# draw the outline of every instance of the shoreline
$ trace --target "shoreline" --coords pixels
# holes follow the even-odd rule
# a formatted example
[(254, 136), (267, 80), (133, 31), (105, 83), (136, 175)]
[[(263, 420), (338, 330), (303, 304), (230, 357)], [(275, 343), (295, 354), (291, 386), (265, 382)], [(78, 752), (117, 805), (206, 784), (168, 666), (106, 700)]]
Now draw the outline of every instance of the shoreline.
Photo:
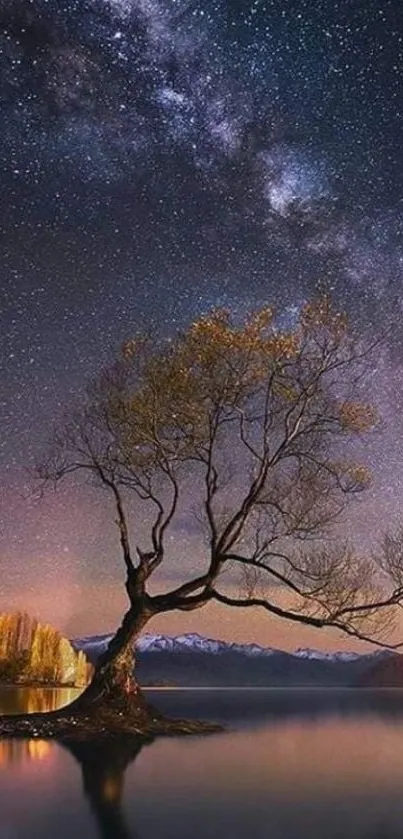
[(5, 689), (20, 689), (63, 690), (74, 690), (82, 692), (85, 688), (85, 686), (78, 687), (74, 685), (68, 684), (60, 684), (36, 683), (23, 683), (19, 682), (15, 683), (5, 682), (0, 682), (0, 690)]
[[(159, 692), (203, 692), (222, 691), (229, 692), (233, 691), (256, 692), (281, 691), (286, 692), (296, 691), (319, 692), (343, 692), (347, 691), (356, 692), (403, 691), (403, 686), (363, 686), (341, 685), (266, 685), (262, 686), (244, 685), (231, 685), (227, 686), (223, 685), (209, 685), (205, 686), (185, 685), (175, 685), (170, 686), (164, 685), (143, 685), (141, 691), (148, 692), (152, 691)], [(0, 683), (0, 690), (30, 689), (41, 690), (65, 690), (83, 692), (85, 688), (68, 685), (30, 684), (14, 683)]]

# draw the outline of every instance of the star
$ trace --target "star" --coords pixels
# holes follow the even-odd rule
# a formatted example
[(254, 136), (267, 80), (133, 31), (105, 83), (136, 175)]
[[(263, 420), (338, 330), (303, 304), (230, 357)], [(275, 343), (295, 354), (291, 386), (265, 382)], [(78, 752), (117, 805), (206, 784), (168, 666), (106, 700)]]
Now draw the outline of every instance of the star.
[[(285, 328), (291, 328), (303, 303), (325, 289), (348, 315), (353, 329), (370, 338), (386, 337), (373, 362), (368, 389), (383, 418), (382, 432), (370, 439), (364, 454), (375, 474), (373, 489), (346, 526), (361, 546), (372, 544), (387, 525), (400, 519), (403, 499), (402, 429), (402, 281), (403, 251), (402, 86), (403, 10), (394, 0), (369, 0), (365, 4), (323, 0), (319, 11), (303, 1), (294, 10), (279, 0), (233, 3), (228, 0), (86, 0), (4, 0), (0, 12), (0, 66), (1, 280), (0, 335), (2, 359), (0, 406), (0, 556), (8, 588), (15, 584), (22, 568), (31, 586), (40, 567), (43, 580), (53, 580), (57, 569), (87, 590), (91, 581), (119, 579), (115, 530), (105, 511), (105, 498), (78, 483), (39, 504), (27, 499), (27, 472), (42, 455), (53, 429), (80, 397), (89, 379), (113, 360), (124, 340), (145, 330), (167, 338), (213, 307), (229, 307), (237, 317), (268, 303), (278, 307)], [(176, 533), (179, 555), (202, 559), (189, 523)]]

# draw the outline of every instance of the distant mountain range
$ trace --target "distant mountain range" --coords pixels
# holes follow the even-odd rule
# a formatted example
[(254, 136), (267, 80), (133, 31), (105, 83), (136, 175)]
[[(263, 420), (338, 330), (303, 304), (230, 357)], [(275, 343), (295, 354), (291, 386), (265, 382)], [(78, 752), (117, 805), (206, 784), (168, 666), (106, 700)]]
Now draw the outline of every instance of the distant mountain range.
[[(367, 654), (351, 652), (336, 652), (332, 653), (309, 649), (298, 649), (292, 653), (253, 644), (236, 644), (205, 638), (197, 634), (174, 636), (144, 634), (139, 640), (137, 646), (137, 671), (140, 682), (144, 685), (172, 685), (186, 687), (254, 686), (259, 687), (309, 687), (378, 686), (377, 672), (400, 672), (400, 684), (403, 688), (403, 658), (401, 662), (402, 667), (386, 667), (387, 663), (402, 658), (383, 650)], [(101, 635), (71, 640), (72, 645), (78, 650), (83, 650), (93, 664), (109, 643), (111, 635)], [(387, 679), (380, 682), (379, 686), (387, 686)]]

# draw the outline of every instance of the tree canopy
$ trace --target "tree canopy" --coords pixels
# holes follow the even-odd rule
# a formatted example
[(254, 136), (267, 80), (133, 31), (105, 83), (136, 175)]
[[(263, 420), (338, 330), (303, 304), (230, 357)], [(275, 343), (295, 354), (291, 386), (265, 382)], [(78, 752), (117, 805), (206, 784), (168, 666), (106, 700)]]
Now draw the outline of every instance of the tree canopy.
[[(357, 637), (382, 640), (386, 622), (380, 618), (400, 603), (403, 593), (403, 576), (389, 541), (378, 557), (360, 556), (348, 543), (325, 541), (352, 498), (366, 490), (371, 482), (370, 471), (355, 456), (354, 440), (373, 431), (379, 421), (374, 406), (357, 398), (358, 387), (370, 348), (352, 335), (346, 317), (334, 309), (326, 297), (303, 306), (297, 320), (288, 329), (269, 307), (238, 320), (225, 310), (214, 310), (169, 340), (142, 335), (125, 342), (119, 360), (88, 387), (83, 403), (56, 436), (49, 457), (38, 471), (43, 482), (56, 481), (76, 472), (89, 473), (96, 484), (108, 490), (113, 500), (127, 576), (126, 586), (131, 603), (144, 597), (150, 614), (176, 609), (192, 610), (212, 601), (236, 607), (257, 607), (289, 620), (318, 627), (331, 626)], [(167, 561), (166, 540), (177, 518), (195, 514), (202, 528), (201, 541), (206, 567), (198, 576), (189, 568), (183, 569), (188, 578), (169, 591), (151, 595), (147, 581)], [(142, 544), (129, 526), (128, 511), (134, 498), (149, 526), (148, 542)], [(291, 605), (284, 605), (283, 591), (289, 592)]]

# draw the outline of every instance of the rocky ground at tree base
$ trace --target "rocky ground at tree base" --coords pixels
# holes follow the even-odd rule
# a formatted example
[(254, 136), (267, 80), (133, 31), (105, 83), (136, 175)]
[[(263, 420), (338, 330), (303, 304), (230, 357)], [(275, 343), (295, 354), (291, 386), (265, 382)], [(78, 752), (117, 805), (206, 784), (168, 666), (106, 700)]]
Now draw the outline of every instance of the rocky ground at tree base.
[(73, 713), (69, 714), (57, 712), (7, 716), (0, 717), (0, 738), (16, 737), (50, 739), (56, 739), (62, 741), (81, 741), (104, 738), (132, 737), (148, 740), (158, 736), (199, 735), (218, 732), (223, 730), (219, 724), (195, 720), (185, 720), (165, 717), (161, 715), (139, 718), (116, 714), (106, 712), (94, 715), (82, 713)]

